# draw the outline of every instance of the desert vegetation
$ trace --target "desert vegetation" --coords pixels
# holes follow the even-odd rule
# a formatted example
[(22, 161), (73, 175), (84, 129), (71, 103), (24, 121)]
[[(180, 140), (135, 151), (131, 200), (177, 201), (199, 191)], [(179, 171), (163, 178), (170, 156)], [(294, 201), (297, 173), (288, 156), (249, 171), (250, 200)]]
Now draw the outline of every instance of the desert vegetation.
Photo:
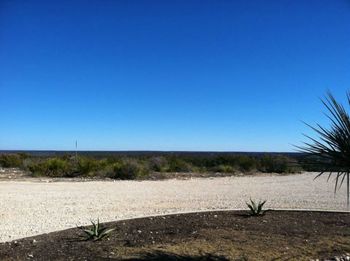
[(247, 202), (246, 204), (248, 207), (250, 211), (250, 215), (253, 216), (259, 216), (263, 215), (266, 211), (267, 210), (263, 210), (263, 207), (266, 202), (266, 200), (257, 202), (253, 201), (255, 200), (250, 199), (250, 203)]
[(97, 222), (91, 221), (92, 225), (91, 228), (79, 227), (78, 228), (82, 230), (84, 233), (84, 240), (90, 240), (95, 241), (100, 240), (115, 230), (115, 228), (109, 228), (105, 227), (100, 224), (99, 219), (97, 219)]
[(182, 153), (148, 153), (133, 155), (96, 155), (84, 154), (77, 157), (72, 153), (46, 156), (42, 156), (20, 153), (4, 153), (0, 155), (0, 166), (6, 168), (12, 167), (21, 169), (28, 172), (33, 176), (62, 177), (94, 177), (118, 179), (141, 179), (146, 178), (152, 173), (162, 173), (165, 178), (167, 173), (218, 173), (232, 175), (240, 173), (247, 174), (254, 172), (273, 173), (294, 173), (299, 172), (306, 168), (305, 163), (300, 159), (300, 155), (292, 157), (281, 154), (264, 154), (258, 155), (207, 153), (200, 154)]
[[(349, 207), (350, 183), (350, 117), (343, 105), (338, 102), (329, 91), (322, 103), (326, 108), (328, 113), (326, 115), (330, 121), (330, 127), (325, 127), (318, 124), (314, 126), (307, 124), (316, 134), (316, 138), (306, 135), (308, 142), (305, 142), (303, 147), (299, 147), (302, 152), (306, 153), (305, 159), (316, 166), (319, 172), (319, 173), (315, 178), (327, 173), (328, 179), (334, 175), (335, 185), (334, 193), (342, 184), (346, 178), (347, 194), (347, 203)], [(350, 105), (350, 92), (347, 96), (348, 105)]]

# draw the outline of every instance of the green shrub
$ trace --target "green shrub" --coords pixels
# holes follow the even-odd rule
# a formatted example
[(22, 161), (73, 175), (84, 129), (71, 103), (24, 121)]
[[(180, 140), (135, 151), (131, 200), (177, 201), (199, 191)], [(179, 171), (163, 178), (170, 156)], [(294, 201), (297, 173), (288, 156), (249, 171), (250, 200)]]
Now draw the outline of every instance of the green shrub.
[(115, 163), (113, 166), (113, 173), (112, 178), (119, 179), (135, 179), (149, 174), (149, 169), (143, 164), (134, 159), (125, 159), (120, 162)]
[(192, 164), (178, 157), (172, 157), (168, 159), (168, 167), (167, 171), (170, 172), (193, 172), (194, 168)]
[(301, 169), (296, 160), (294, 160), (285, 156), (280, 155), (272, 157), (273, 156), (266, 155), (262, 158), (261, 157), (259, 170), (263, 172), (274, 173), (292, 173), (300, 171)]
[(263, 172), (273, 173), (271, 172), (281, 173), (286, 172), (288, 169), (288, 165), (286, 159), (282, 157), (274, 157), (266, 155), (261, 159), (260, 164), (260, 170)]
[(224, 173), (235, 173), (236, 171), (236, 170), (233, 166), (227, 165), (219, 165), (213, 168), (214, 173), (215, 172)]
[(100, 168), (102, 164), (99, 164), (102, 162), (91, 158), (85, 157), (79, 157), (78, 160), (76, 168), (76, 171), (81, 175), (90, 175), (88, 174), (94, 175), (94, 171), (95, 173)]
[(165, 157), (159, 156), (161, 157), (152, 157), (148, 159), (149, 164), (149, 168), (151, 171), (160, 172), (164, 172), (168, 170), (169, 169), (169, 165), (167, 159)]
[(21, 167), (22, 165), (22, 158), (20, 155), (16, 154), (1, 154), (0, 157), (0, 166), (3, 167), (8, 168), (13, 167)]
[(253, 170), (256, 169), (256, 160), (254, 158), (246, 156), (238, 156), (236, 162), (238, 163), (236, 163), (240, 170), (244, 172), (248, 172)]
[(42, 162), (34, 163), (28, 166), (29, 170), (35, 175), (41, 176), (58, 177), (70, 176), (72, 173), (71, 174), (72, 167), (70, 166), (68, 161), (58, 158), (51, 158), (47, 160)]

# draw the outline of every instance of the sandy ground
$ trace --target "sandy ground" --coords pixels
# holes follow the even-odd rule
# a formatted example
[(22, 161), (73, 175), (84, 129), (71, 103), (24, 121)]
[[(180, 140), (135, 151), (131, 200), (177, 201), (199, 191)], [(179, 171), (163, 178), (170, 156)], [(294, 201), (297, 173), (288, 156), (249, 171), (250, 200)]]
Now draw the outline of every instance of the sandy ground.
[(337, 210), (347, 211), (345, 185), (334, 197), (333, 188), (334, 182), (326, 182), (326, 178), (322, 178), (312, 181), (316, 173), (304, 173), (295, 175), (281, 176), (272, 175), (268, 176), (232, 177), (181, 180), (145, 181), (114, 181), (68, 182), (10, 181), (0, 181), (0, 241), (7, 241), (38, 234), (50, 232), (89, 223), (90, 219), (100, 218), (102, 222), (158, 214), (203, 210), (224, 209), (239, 209), (246, 208), (245, 202), (251, 199), (267, 199), (266, 208), (308, 209)]

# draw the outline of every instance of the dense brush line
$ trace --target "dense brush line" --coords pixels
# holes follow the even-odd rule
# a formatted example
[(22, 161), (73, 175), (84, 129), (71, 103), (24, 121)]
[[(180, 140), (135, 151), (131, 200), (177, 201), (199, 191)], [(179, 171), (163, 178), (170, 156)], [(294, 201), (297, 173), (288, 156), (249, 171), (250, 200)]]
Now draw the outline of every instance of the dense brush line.
[(88, 176), (89, 177), (106, 177), (118, 179), (135, 179), (145, 177), (151, 173), (157, 172), (164, 173), (182, 172), (187, 173), (195, 172), (210, 173), (243, 173), (256, 172), (293, 173), (305, 170), (317, 170), (317, 164), (311, 164), (299, 155), (298, 157), (288, 157), (284, 155), (273, 154), (273, 155), (266, 154), (257, 156), (239, 155), (224, 155), (220, 154), (216, 155), (175, 155), (171, 154), (165, 155), (141, 155), (127, 156), (121, 155), (104, 157), (80, 156), (77, 158), (72, 154), (67, 154), (59, 156), (49, 157), (34, 156), (23, 153), (18, 153), (14, 154), (0, 154), (0, 166), (5, 167), (16, 167), (28, 171), (35, 176), (66, 177)]

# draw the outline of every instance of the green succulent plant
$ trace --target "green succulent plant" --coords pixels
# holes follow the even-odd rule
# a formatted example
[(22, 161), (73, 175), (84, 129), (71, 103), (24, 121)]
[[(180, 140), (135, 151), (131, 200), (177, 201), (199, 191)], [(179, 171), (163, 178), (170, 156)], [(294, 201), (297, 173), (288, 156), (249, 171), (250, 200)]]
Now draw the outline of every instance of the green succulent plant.
[(250, 203), (246, 202), (247, 205), (250, 211), (250, 215), (252, 216), (256, 216), (263, 215), (265, 212), (265, 210), (263, 210), (263, 207), (266, 202), (266, 200), (262, 201), (260, 201), (257, 203), (251, 199), (250, 198)]
[(80, 229), (85, 233), (85, 236), (87, 241), (89, 240), (96, 241), (101, 239), (109, 234), (116, 229), (114, 228), (112, 228), (102, 227), (99, 222), (99, 220), (98, 218), (96, 223), (91, 220), (92, 226), (90, 229), (88, 229), (84, 227), (77, 227)]

